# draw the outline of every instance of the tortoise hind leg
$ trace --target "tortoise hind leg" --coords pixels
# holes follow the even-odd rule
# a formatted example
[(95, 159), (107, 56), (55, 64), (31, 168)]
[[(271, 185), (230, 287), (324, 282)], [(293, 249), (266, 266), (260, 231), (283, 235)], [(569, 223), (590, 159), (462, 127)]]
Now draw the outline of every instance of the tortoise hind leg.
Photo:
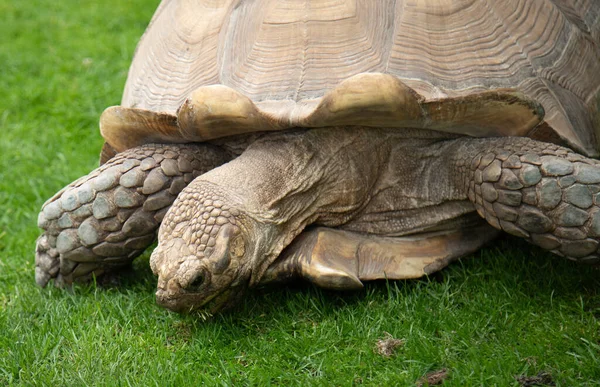
[(38, 226), (45, 231), (37, 240), (36, 253), (36, 282), (43, 287), (53, 278), (57, 287), (77, 281), (83, 281), (127, 265), (153, 243), (162, 218), (181, 190), (195, 177), (228, 161), (229, 157), (222, 149), (207, 144), (169, 145), (150, 144), (128, 150), (117, 155), (100, 167), (66, 187), (45, 203), (38, 219)]
[(496, 228), (526, 239), (530, 242), (559, 255), (581, 262), (595, 264), (600, 263), (599, 245), (600, 229), (600, 165), (598, 161), (580, 155), (566, 148), (525, 138), (509, 138), (491, 139), (459, 139), (454, 163), (457, 167), (456, 176), (481, 216)]
[(263, 279), (263, 283), (283, 281), (296, 277), (302, 277), (321, 287), (338, 290), (362, 289), (362, 281), (385, 279), (393, 280), (419, 278), (441, 270), (454, 260), (476, 251), (498, 235), (498, 231), (483, 223), (477, 226), (447, 231), (426, 233), (413, 236), (393, 237), (383, 237), (321, 227), (305, 231), (294, 240), (282, 253), (279, 259), (269, 268)]

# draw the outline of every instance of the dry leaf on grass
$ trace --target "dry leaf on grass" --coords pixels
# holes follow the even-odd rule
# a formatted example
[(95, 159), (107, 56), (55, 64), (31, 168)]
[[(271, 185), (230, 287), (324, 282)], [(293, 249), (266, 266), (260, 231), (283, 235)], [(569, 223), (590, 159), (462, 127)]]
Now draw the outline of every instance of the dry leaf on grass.
[(449, 374), (448, 370), (444, 368), (440, 370), (434, 371), (427, 374), (416, 382), (417, 387), (429, 386), (433, 386), (438, 385), (448, 378)]
[(541, 386), (555, 386), (555, 383), (550, 374), (546, 372), (542, 371), (535, 376), (526, 376), (522, 375), (515, 378), (519, 383), (522, 387)]
[(376, 344), (376, 352), (381, 355), (385, 357), (389, 357), (393, 355), (398, 347), (403, 346), (405, 342), (403, 339), (399, 339), (393, 338), (393, 336), (387, 332), (384, 332), (386, 336), (384, 339), (379, 339)]

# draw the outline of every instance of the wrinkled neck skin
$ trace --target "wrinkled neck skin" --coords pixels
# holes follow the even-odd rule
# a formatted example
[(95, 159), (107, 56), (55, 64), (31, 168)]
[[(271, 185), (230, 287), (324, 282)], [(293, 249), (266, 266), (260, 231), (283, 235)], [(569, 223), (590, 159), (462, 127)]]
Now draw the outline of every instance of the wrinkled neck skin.
[[(255, 142), (237, 159), (200, 177), (199, 181), (217, 186), (238, 202), (241, 213), (261, 226), (253, 237), (261, 247), (247, 262), (252, 277), (249, 285), (256, 285), (267, 268), (287, 245), (308, 225), (315, 224), (333, 227), (344, 225), (354, 231), (393, 235), (402, 235), (430, 229), (447, 219), (432, 219), (429, 214), (413, 219), (409, 213), (418, 212), (424, 208), (434, 209), (440, 205), (459, 203), (451, 217), (457, 217), (474, 209), (465, 196), (449, 179), (449, 166), (440, 156), (448, 146), (448, 134), (421, 130), (380, 129), (359, 127), (347, 128), (327, 128), (267, 135)], [(405, 212), (406, 221), (399, 225), (394, 218), (399, 210)]]
[(204, 307), (214, 311), (230, 304), (247, 288), (258, 284), (266, 270), (277, 258), (283, 249), (307, 226), (313, 224), (334, 227), (341, 226), (354, 231), (394, 236), (456, 226), (448, 222), (474, 210), (462, 190), (455, 187), (450, 179), (452, 167), (443, 156), (452, 142), (447, 134), (421, 130), (380, 129), (357, 127), (341, 127), (268, 134), (253, 142), (240, 157), (199, 177), (183, 190), (163, 220), (159, 233), (159, 244), (151, 259), (152, 270), (159, 275), (157, 301), (170, 309), (181, 311)]

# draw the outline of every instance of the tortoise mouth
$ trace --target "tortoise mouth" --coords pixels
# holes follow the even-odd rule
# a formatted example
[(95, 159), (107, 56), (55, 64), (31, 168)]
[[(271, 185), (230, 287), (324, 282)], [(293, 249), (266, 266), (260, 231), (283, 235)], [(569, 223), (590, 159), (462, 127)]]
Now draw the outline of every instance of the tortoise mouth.
[(236, 304), (246, 292), (248, 286), (238, 286), (232, 287), (226, 287), (219, 291), (207, 296), (205, 292), (191, 292), (183, 290), (175, 294), (171, 292), (162, 289), (158, 289), (156, 293), (156, 301), (159, 306), (164, 307), (172, 311), (179, 313), (186, 314), (200, 311), (207, 312), (212, 315), (229, 309)]

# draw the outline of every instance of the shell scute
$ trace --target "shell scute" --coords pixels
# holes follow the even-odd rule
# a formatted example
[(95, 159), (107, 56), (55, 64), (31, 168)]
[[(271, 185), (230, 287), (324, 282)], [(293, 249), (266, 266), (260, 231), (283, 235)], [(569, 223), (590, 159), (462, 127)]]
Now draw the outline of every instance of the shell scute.
[[(500, 2), (477, 0), (380, 0), (309, 0), (289, 2), (257, 0), (251, 2), (170, 0), (162, 2), (138, 48), (129, 75), (121, 106), (166, 114), (179, 120), (179, 128), (186, 136), (197, 127), (204, 127), (209, 139), (255, 125), (255, 130), (279, 130), (294, 126), (363, 125), (356, 112), (366, 111), (372, 126), (414, 126), (471, 135), (529, 135), (567, 144), (588, 155), (598, 155), (597, 133), (600, 129), (600, 3), (594, 0), (508, 0)], [(380, 76), (376, 82), (356, 82), (367, 74), (393, 76), (394, 82)], [(211, 97), (212, 85), (226, 87)], [(189, 100), (199, 104), (186, 111)], [(403, 124), (388, 125), (394, 118)], [(388, 98), (404, 98), (392, 104)], [(484, 125), (492, 119), (499, 120), (493, 125)], [(369, 87), (381, 91), (378, 97)], [(406, 91), (397, 93), (395, 86)], [(352, 91), (350, 87), (366, 88)]]

